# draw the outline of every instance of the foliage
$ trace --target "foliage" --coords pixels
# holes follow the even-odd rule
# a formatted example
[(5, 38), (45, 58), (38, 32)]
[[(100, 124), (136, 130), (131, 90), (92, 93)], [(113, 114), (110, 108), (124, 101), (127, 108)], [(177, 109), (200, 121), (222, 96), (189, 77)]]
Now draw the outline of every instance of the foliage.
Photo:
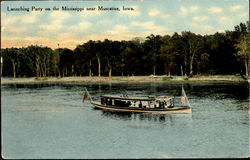
[(3, 58), (3, 76), (14, 77), (30, 77), (45, 78), (49, 76), (59, 77), (68, 76), (105, 76), (120, 75), (124, 76), (129, 75), (164, 75), (182, 75), (182, 73), (189, 76), (196, 74), (243, 74), (248, 77), (249, 45), (248, 28), (249, 22), (245, 23), (241, 23), (235, 27), (234, 31), (225, 31), (225, 33), (217, 33), (210, 35), (198, 35), (189, 31), (185, 31), (180, 34), (174, 33), (172, 36), (168, 35), (163, 36), (150, 34), (144, 41), (138, 38), (128, 41), (114, 41), (106, 39), (103, 41), (94, 41), (90, 40), (87, 42), (79, 45), (73, 50), (66, 48), (58, 48), (54, 50), (50, 48), (42, 46), (32, 45), (25, 48), (11, 48), (1, 49), (1, 55)]
[(249, 63), (249, 36), (247, 32), (247, 28), (246, 24), (240, 23), (240, 25), (235, 27), (238, 32), (240, 33), (239, 38), (236, 44), (235, 43), (235, 47), (237, 50), (236, 54), (235, 54), (239, 61), (240, 61), (244, 64), (245, 68), (245, 75), (248, 79), (249, 72), (248, 74), (249, 70), (248, 71)]

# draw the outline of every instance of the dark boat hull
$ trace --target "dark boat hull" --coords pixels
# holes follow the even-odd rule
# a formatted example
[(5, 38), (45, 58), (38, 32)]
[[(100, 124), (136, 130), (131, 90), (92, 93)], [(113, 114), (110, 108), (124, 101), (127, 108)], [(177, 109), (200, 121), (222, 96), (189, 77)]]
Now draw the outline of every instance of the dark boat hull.
[(113, 111), (124, 112), (131, 112), (152, 113), (191, 113), (191, 108), (187, 106), (183, 106), (170, 108), (147, 108), (129, 107), (121, 107), (117, 106), (103, 105), (99, 102), (91, 101), (91, 104), (95, 107), (100, 109)]

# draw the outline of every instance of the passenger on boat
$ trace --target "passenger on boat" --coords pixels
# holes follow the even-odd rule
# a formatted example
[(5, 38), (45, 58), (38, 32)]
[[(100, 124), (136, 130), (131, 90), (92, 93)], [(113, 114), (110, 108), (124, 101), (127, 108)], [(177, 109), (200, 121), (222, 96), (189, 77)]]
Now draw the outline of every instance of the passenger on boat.
[(151, 108), (151, 103), (153, 102), (148, 102), (148, 107)]
[(140, 108), (142, 108), (142, 102), (140, 100), (139, 107)]
[(128, 107), (130, 107), (131, 103), (129, 100), (127, 103)]
[(136, 105), (136, 101), (134, 101), (134, 108)]
[(163, 102), (159, 102), (159, 108), (164, 108), (164, 106)]

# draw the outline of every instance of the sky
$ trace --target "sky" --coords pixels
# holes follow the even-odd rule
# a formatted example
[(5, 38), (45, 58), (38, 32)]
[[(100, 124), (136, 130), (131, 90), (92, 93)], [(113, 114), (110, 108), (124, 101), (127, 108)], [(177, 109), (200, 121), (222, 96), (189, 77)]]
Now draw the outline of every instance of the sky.
[[(26, 47), (32, 45), (48, 46), (53, 49), (58, 47), (74, 49), (77, 45), (82, 44), (90, 40), (102, 40), (106, 39), (113, 40), (130, 40), (136, 37), (140, 37), (145, 38), (151, 34), (158, 35), (171, 35), (175, 32), (181, 34), (182, 31), (190, 31), (197, 34), (205, 35), (213, 34), (217, 32), (223, 32), (226, 30), (234, 30), (234, 27), (242, 22), (245, 23), (249, 18), (249, 0), (92, 0), (83, 0), (81, 1), (5, 1), (1, 1), (1, 48), (20, 47)], [(61, 10), (65, 6), (68, 8), (85, 8), (81, 11), (73, 10)], [(106, 8), (118, 8), (121, 10), (98, 10), (98, 6)], [(126, 8), (133, 8), (133, 10), (123, 10), (123, 6)], [(59, 10), (52, 10), (55, 6)], [(20, 11), (12, 11), (17, 8)], [(87, 10), (87, 8), (92, 8), (92, 10)], [(31, 7), (35, 7), (34, 11)], [(37, 9), (42, 7), (42, 10)], [(47, 8), (51, 10), (44, 10)]]

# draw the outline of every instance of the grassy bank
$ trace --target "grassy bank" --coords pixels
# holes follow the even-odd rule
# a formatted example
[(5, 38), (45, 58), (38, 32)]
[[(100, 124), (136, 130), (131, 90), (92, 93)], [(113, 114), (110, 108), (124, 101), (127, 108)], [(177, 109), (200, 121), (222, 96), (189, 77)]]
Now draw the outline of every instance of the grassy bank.
[(234, 75), (211, 75), (209, 76), (194, 76), (191, 78), (179, 76), (167, 77), (169, 76), (123, 76), (125, 77), (119, 76), (114, 76), (110, 79), (109, 77), (100, 77), (102, 78), (96, 77), (65, 77), (61, 78), (53, 77), (48, 77), (45, 79), (36, 79), (35, 77), (27, 78), (15, 78), (17, 79), (2, 77), (1, 80), (1, 84), (16, 84), (21, 83), (19, 84), (30, 83), (68, 83), (72, 82), (79, 83), (109, 83), (130, 82), (137, 82), (141, 83), (154, 82), (190, 82), (204, 82), (208, 81), (229, 82), (247, 82), (243, 77)]

